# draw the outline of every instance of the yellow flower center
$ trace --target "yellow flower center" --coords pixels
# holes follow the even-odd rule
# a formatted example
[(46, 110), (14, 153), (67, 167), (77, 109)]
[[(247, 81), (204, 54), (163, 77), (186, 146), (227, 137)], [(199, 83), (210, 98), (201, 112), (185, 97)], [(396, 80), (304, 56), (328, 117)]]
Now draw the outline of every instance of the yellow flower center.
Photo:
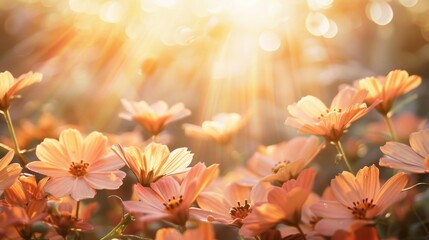
[(373, 200), (372, 198), (369, 202), (368, 198), (364, 198), (366, 199), (362, 199), (362, 201), (353, 202), (354, 207), (348, 207), (349, 211), (350, 209), (355, 218), (360, 219), (365, 219), (366, 213), (368, 210), (372, 209), (377, 205), (373, 204)]
[(281, 161), (277, 163), (276, 164), (272, 169), (272, 171), (275, 175), (281, 168), (288, 166), (286, 165), (290, 163), (291, 162), (284, 160), (286, 161)]
[(331, 115), (329, 114), (340, 113), (342, 112), (342, 109), (341, 108), (337, 109), (333, 108), (335, 109), (326, 109), (326, 113), (324, 114), (325, 113), (321, 113), (319, 117), (316, 118), (319, 120), (325, 117)]
[(252, 210), (249, 205), (247, 200), (245, 200), (245, 204), (242, 206), (239, 201), (238, 203), (237, 201), (237, 207), (232, 207), (229, 212), (232, 218), (233, 219), (234, 219), (238, 218), (243, 219), (248, 216), (248, 214), (252, 212)]
[(183, 201), (183, 198), (181, 194), (177, 200), (175, 196), (172, 197), (172, 199), (168, 199), (168, 202), (162, 204), (165, 206), (166, 210), (171, 212), (172, 211), (176, 208), (180, 206)]
[(76, 163), (77, 162), (72, 162), (69, 168), (69, 173), (70, 173), (75, 176), (78, 177), (84, 176), (87, 172), (87, 169), (89, 165), (88, 163), (84, 163), (82, 159), (80, 162)]

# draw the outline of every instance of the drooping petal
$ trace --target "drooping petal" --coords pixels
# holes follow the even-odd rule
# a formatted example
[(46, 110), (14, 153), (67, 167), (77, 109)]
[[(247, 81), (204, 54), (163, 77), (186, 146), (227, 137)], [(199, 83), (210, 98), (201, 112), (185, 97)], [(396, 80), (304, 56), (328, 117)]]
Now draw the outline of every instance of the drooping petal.
[(389, 159), (393, 159), (403, 163), (406, 165), (414, 166), (421, 169), (424, 172), (425, 168), (423, 164), (423, 157), (416, 153), (408, 146), (404, 144), (396, 142), (387, 142), (385, 146), (380, 147), (381, 151), (387, 156), (383, 158), (383, 162), (384, 162), (389, 165)]

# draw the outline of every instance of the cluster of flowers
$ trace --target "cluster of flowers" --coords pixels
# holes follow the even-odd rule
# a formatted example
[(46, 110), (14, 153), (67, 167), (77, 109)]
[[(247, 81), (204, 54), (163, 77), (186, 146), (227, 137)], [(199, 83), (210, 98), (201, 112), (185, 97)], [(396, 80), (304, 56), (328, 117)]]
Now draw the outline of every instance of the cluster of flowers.
[[(71, 236), (80, 239), (82, 232), (95, 230), (90, 223), (91, 213), (79, 216), (79, 207), (82, 200), (94, 198), (98, 189), (119, 189), (127, 173), (120, 170), (126, 165), (135, 176), (137, 182), (133, 188), (134, 198), (121, 202), (126, 211), (121, 222), (102, 239), (143, 239), (138, 236), (128, 236), (123, 232), (131, 220), (150, 222), (161, 220), (172, 226), (158, 229), (155, 235), (155, 239), (215, 239), (214, 223), (238, 228), (238, 235), (244, 238), (265, 239), (323, 239), (327, 237), (344, 238), (362, 235), (376, 238), (377, 232), (375, 225), (379, 217), (407, 194), (408, 174), (400, 171), (425, 174), (429, 172), (429, 130), (423, 130), (410, 134), (410, 146), (394, 141), (387, 142), (380, 150), (385, 154), (379, 161), (380, 166), (397, 169), (383, 185), (378, 168), (374, 165), (364, 167), (355, 174), (341, 143), (341, 138), (351, 124), (375, 108), (384, 117), (391, 131), (391, 139), (395, 141), (396, 135), (391, 120), (393, 104), (396, 98), (418, 87), (422, 79), (417, 76), (409, 76), (406, 71), (394, 70), (385, 77), (371, 77), (357, 81), (354, 86), (342, 86), (329, 107), (316, 97), (307, 96), (287, 108), (291, 116), (284, 123), (297, 129), (299, 133), (321, 136), (323, 141), (315, 136), (300, 136), (275, 145), (260, 147), (246, 163), (245, 167), (239, 165), (233, 170), (234, 174), (220, 177), (218, 163), (208, 166), (200, 162), (190, 167), (194, 155), (185, 147), (170, 151), (166, 145), (157, 142), (157, 137), (169, 123), (191, 115), (181, 102), (169, 108), (165, 102), (160, 101), (150, 105), (143, 101), (137, 102), (122, 100), (123, 107), (128, 111), (119, 115), (125, 119), (135, 121), (153, 136), (152, 141), (144, 146), (130, 146), (124, 147), (119, 144), (109, 145), (107, 136), (99, 132), (93, 132), (83, 137), (79, 131), (71, 128), (61, 131), (59, 139), (45, 138), (35, 149), (37, 160), (29, 162), (17, 141), (8, 110), (17, 91), (41, 80), (41, 74), (29, 73), (16, 79), (8, 72), (0, 73), (0, 110), (4, 116), (11, 132), (13, 148), (2, 145), (8, 152), (0, 159), (0, 193), (3, 197), (0, 201), (0, 239), (65, 239)], [(185, 133), (189, 136), (205, 140), (211, 140), (226, 146), (246, 122), (247, 118), (235, 113), (218, 114), (212, 121), (205, 121), (201, 126), (184, 124)], [(332, 180), (321, 196), (312, 191), (317, 170), (307, 166), (328, 144), (334, 145), (347, 170), (340, 173)], [(35, 175), (22, 172), (24, 168), (45, 177), (37, 181)], [(20, 163), (11, 163), (15, 154)]]

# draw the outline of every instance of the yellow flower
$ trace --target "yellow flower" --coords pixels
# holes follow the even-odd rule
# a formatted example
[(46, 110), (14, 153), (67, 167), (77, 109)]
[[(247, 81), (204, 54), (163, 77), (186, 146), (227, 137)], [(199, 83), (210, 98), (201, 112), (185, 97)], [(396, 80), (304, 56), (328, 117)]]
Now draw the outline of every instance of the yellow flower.
[(393, 70), (385, 77), (370, 77), (362, 79), (358, 81), (358, 85), (360, 89), (365, 89), (369, 92), (366, 97), (365, 101), (371, 104), (378, 99), (382, 99), (382, 103), (375, 107), (381, 114), (386, 115), (390, 111), (394, 101), (398, 97), (418, 87), (421, 83), (421, 77), (414, 75), (410, 76), (406, 71), (400, 70)]
[(129, 113), (121, 113), (120, 117), (127, 120), (132, 120), (138, 123), (150, 133), (154, 136), (156, 136), (163, 131), (166, 126), (170, 123), (181, 119), (190, 115), (191, 111), (188, 109), (186, 109), (183, 103), (177, 103), (169, 108), (167, 104), (163, 101), (159, 101), (155, 103), (150, 105), (143, 101), (136, 102), (134, 101), (129, 101), (123, 98), (121, 101), (124, 107)]
[(15, 79), (10, 72), (7, 71), (0, 73), (0, 111), (7, 111), (16, 93), (20, 90), (35, 83), (40, 82), (42, 78), (42, 74), (30, 72), (26, 74), (21, 75), (18, 79)]
[(185, 148), (174, 149), (171, 153), (166, 145), (156, 143), (152, 143), (145, 147), (143, 151), (139, 148), (134, 146), (123, 148), (119, 145), (114, 145), (112, 148), (115, 153), (123, 160), (132, 171), (141, 185), (149, 187), (152, 182), (155, 182), (164, 176), (182, 173), (189, 170), (188, 166), (191, 162), (193, 158), (193, 154)]

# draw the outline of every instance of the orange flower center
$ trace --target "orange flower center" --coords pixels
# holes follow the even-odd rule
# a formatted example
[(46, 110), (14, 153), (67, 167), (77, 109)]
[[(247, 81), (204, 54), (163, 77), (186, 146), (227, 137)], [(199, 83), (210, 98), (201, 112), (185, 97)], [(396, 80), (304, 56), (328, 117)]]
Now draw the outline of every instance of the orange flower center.
[(88, 163), (84, 163), (82, 159), (80, 162), (76, 163), (77, 162), (72, 162), (69, 168), (69, 173), (70, 173), (75, 176), (78, 177), (84, 176), (87, 172), (87, 169), (89, 165)]
[(281, 168), (288, 166), (286, 165), (290, 163), (291, 162), (284, 160), (286, 161), (281, 161), (277, 163), (276, 164), (272, 169), (272, 171), (275, 175)]
[(172, 199), (168, 199), (168, 202), (162, 204), (165, 206), (166, 210), (171, 212), (172, 211), (176, 208), (180, 206), (183, 201), (183, 198), (181, 194), (177, 200), (175, 196), (172, 197)]
[(232, 207), (229, 212), (232, 218), (233, 219), (234, 219), (238, 218), (243, 219), (248, 216), (248, 214), (252, 212), (252, 210), (249, 205), (247, 200), (245, 200), (245, 204), (242, 206), (239, 201), (238, 203), (237, 201), (237, 207)]
[(362, 201), (353, 202), (354, 207), (348, 207), (349, 211), (350, 209), (355, 218), (360, 219), (365, 219), (366, 213), (368, 210), (372, 209), (377, 205), (373, 204), (373, 200), (372, 198), (369, 202), (367, 197), (366, 199), (362, 199)]

